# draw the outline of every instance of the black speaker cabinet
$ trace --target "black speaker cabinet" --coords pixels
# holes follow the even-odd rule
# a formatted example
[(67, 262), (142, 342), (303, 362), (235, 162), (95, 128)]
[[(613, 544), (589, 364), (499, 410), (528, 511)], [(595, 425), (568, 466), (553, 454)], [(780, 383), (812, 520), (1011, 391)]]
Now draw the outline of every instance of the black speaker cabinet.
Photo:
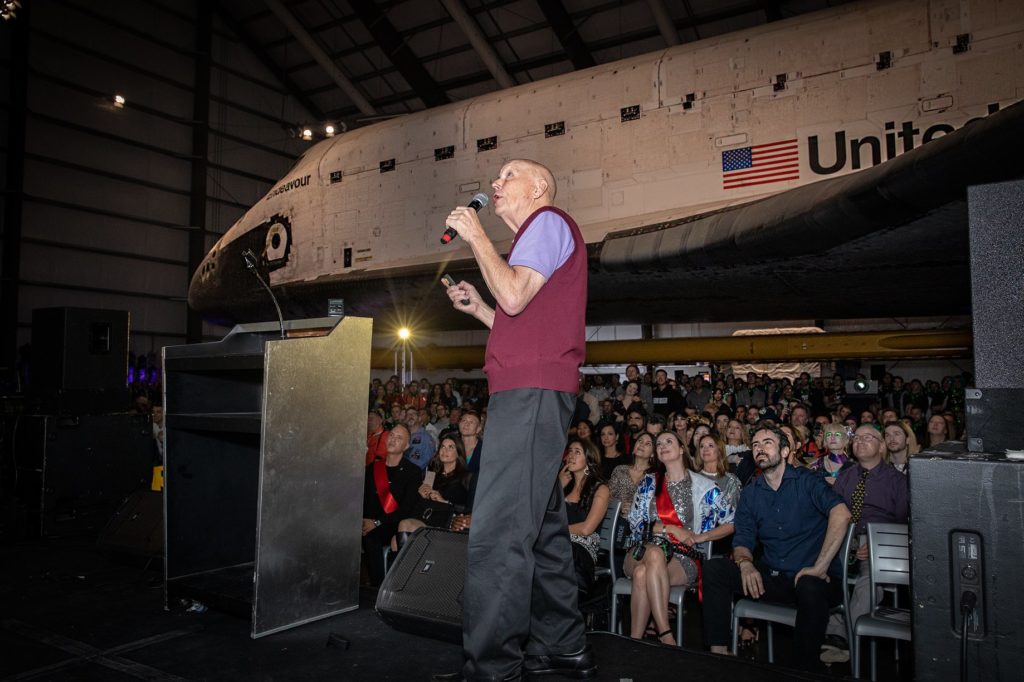
[(913, 606), (913, 644), (917, 682), (951, 682), (959, 680), (961, 641), (961, 604), (966, 593), (973, 593), (977, 605), (967, 623), (967, 679), (989, 682), (1020, 681), (1024, 667), (1024, 592), (1019, 581), (1024, 562), (1024, 462), (1012, 461), (1004, 454), (969, 453), (961, 444), (948, 443), (910, 458), (911, 557)]
[(1024, 180), (969, 187), (968, 195), (975, 374), (977, 388), (1024, 388), (1024, 343), (1020, 342), (1024, 321), (1024, 298), (1020, 295), (1024, 282), (1024, 250), (1021, 246), (1021, 236), (1024, 232)]
[(125, 311), (60, 307), (33, 309), (31, 386), (34, 394), (43, 400), (43, 411), (76, 414), (89, 414), (123, 410), (128, 407), (126, 386), (129, 337), (129, 313)]
[(140, 489), (128, 497), (99, 534), (96, 547), (102, 549), (144, 556), (161, 556), (163, 552), (163, 497), (161, 493), (146, 489)]
[(462, 643), (462, 612), (468, 533), (460, 533), (443, 529), (427, 527), (416, 532), (403, 547), (387, 574), (378, 594), (376, 610), (383, 620), (398, 629), (412, 633), (458, 643)]

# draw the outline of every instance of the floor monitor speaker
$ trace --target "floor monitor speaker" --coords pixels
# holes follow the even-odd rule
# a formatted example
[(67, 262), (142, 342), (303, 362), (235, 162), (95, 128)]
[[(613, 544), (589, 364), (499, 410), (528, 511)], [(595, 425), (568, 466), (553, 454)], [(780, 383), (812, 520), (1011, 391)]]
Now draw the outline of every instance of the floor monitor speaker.
[(967, 679), (991, 682), (1019, 681), (1024, 667), (1024, 591), (1020, 586), (1020, 568), (1024, 563), (1024, 462), (1010, 460), (1005, 454), (967, 452), (962, 444), (950, 442), (910, 458), (911, 557), (915, 672), (917, 682), (954, 682), (960, 679), (962, 621), (961, 604), (973, 604), (968, 617), (966, 657)]
[(376, 609), (381, 618), (397, 629), (457, 643), (462, 643), (462, 613), (468, 534), (443, 529), (427, 527), (416, 532), (401, 550), (387, 573), (378, 593)]

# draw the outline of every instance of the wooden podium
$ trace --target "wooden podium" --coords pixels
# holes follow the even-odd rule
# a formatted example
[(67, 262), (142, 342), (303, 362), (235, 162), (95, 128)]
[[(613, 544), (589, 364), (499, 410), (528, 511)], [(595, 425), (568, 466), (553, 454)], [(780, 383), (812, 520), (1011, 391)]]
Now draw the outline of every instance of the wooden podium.
[(220, 342), (164, 347), (165, 465), (164, 512), (165, 557), (165, 608), (184, 598), (250, 618), (253, 639), (358, 607), (362, 501), (372, 320), (348, 317), (287, 321), (283, 340), (278, 323), (239, 324)]

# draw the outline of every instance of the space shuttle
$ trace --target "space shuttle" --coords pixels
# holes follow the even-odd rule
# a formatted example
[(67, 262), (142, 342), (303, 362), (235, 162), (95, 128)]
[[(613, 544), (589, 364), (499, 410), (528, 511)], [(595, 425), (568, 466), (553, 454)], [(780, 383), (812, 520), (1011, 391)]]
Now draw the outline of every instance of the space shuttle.
[[(250, 249), (288, 317), (323, 316), (330, 298), (343, 298), (346, 313), (438, 330), (467, 328), (473, 321), (452, 309), (438, 282), (443, 273), (483, 285), (466, 245), (439, 243), (447, 213), (485, 191), (505, 161), (516, 158), (535, 159), (552, 169), (558, 188), (555, 203), (575, 217), (589, 248), (588, 325), (715, 320), (778, 320), (947, 314), (970, 308), (967, 188), (1024, 177), (1024, 3), (995, 0), (889, 0), (850, 4), (534, 82), (345, 132), (312, 145), (278, 183), (219, 239), (194, 273), (187, 298), (191, 307), (216, 323), (274, 318), (273, 305), (242, 257)], [(484, 207), (481, 220), (500, 251), (507, 251), (513, 234)]]

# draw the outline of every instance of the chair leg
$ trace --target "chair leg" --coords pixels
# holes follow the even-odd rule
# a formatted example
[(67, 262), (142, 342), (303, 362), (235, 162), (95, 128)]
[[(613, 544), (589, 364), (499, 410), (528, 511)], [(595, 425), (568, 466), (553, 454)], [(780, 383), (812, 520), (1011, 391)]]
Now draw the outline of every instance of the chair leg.
[(731, 651), (733, 656), (737, 656), (738, 644), (739, 618), (735, 615), (734, 611), (732, 619), (732, 628)]
[(682, 602), (677, 606), (676, 627), (676, 638), (677, 646), (682, 647), (683, 645), (683, 634), (684, 618), (685, 610)]
[(860, 637), (854, 633), (853, 640), (849, 643), (851, 648), (850, 647), (851, 676), (855, 679), (860, 679)]
[(871, 638), (870, 647), (870, 678), (872, 682), (876, 682), (877, 679), (876, 668), (877, 638)]
[(767, 631), (768, 658), (769, 663), (774, 663), (774, 654), (773, 631), (773, 626), (770, 621), (766, 621)]
[(611, 598), (611, 624), (610, 622), (612, 632), (620, 635), (622, 634), (621, 625), (618, 618), (618, 602), (619, 596), (613, 592)]

